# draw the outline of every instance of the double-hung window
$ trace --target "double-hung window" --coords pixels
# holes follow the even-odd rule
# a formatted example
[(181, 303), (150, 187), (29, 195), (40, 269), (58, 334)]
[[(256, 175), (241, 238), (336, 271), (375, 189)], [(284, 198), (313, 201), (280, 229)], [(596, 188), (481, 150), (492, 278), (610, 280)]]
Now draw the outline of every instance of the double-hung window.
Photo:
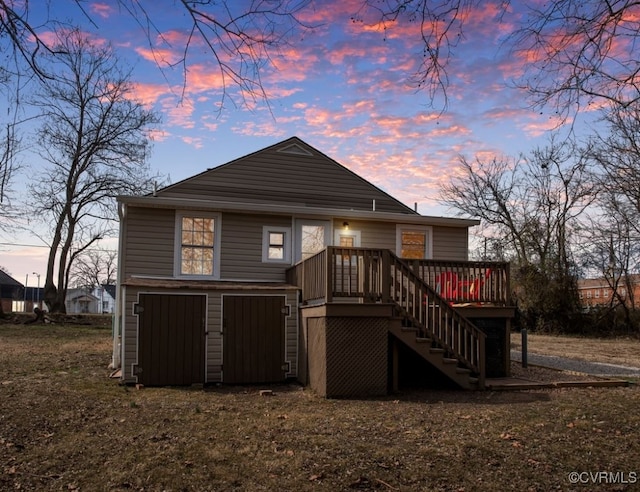
[(427, 259), (431, 257), (431, 228), (426, 226), (397, 225), (396, 248), (396, 252), (401, 258), (408, 259)]
[(182, 212), (177, 214), (176, 227), (177, 231), (176, 238), (176, 272), (178, 276), (201, 277), (218, 277), (218, 271), (217, 266), (219, 258), (219, 216), (214, 214)]
[(291, 229), (285, 227), (263, 226), (263, 239), (262, 262), (285, 263), (291, 263)]

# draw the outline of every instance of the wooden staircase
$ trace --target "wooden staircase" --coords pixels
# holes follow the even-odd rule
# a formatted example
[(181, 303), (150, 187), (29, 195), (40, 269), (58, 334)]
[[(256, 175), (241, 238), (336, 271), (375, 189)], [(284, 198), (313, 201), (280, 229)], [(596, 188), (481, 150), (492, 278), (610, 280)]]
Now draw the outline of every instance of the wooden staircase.
[(390, 324), (390, 333), (400, 341), (415, 352), (421, 357), (458, 386), (463, 389), (479, 389), (480, 378), (476, 375), (472, 373), (471, 369), (461, 366), (457, 358), (449, 357), (443, 348), (439, 348), (434, 345), (432, 339), (419, 336), (419, 330), (415, 328), (403, 326), (402, 318), (395, 318)]
[[(287, 282), (301, 288), (301, 303), (307, 304), (343, 302), (354, 298), (359, 304), (380, 303), (393, 305), (396, 319), (391, 320), (390, 333), (463, 389), (484, 389), (485, 379), (485, 334), (462, 315), (430, 285), (424, 279), (433, 277), (426, 265), (413, 261), (414, 267), (388, 249), (350, 248), (329, 246), (324, 250), (287, 270)], [(508, 302), (508, 276), (504, 268), (501, 275), (494, 275), (500, 279), (505, 278), (502, 288), (498, 289), (498, 284), (491, 284), (487, 292), (500, 291), (503, 295), (501, 302)], [(448, 263), (437, 268), (440, 274), (449, 272), (448, 268), (461, 268)], [(487, 293), (477, 298), (485, 302), (495, 300)]]
[(433, 289), (416, 274), (407, 263), (389, 252), (391, 269), (390, 282), (390, 301), (394, 303), (397, 316), (390, 324), (389, 330), (392, 335), (416, 353), (441, 373), (463, 389), (484, 389), (485, 371), (485, 334), (460, 314)]

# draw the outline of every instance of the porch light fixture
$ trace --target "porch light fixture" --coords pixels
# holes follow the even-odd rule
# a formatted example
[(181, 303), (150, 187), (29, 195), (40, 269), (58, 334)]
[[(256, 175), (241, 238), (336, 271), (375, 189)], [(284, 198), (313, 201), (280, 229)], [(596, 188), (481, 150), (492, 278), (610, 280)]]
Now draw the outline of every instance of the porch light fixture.
[(344, 229), (348, 230), (349, 228), (349, 223), (346, 221), (344, 221), (343, 224)]

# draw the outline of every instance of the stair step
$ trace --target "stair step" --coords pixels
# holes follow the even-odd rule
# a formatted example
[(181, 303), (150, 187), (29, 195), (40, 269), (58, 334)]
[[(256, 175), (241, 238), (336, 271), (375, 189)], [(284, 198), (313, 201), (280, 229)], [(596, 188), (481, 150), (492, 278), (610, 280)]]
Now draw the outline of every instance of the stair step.
[(432, 354), (440, 354), (444, 353), (444, 349), (438, 348), (430, 348), (429, 351)]
[(466, 368), (461, 367), (457, 367), (456, 369), (456, 373), (459, 374), (470, 374), (471, 372), (471, 370)]
[(443, 358), (443, 363), (446, 364), (457, 364), (458, 362), (458, 360), (454, 358)]
[(432, 339), (424, 337), (416, 337), (416, 342), (419, 343), (429, 343), (433, 340)]
[(402, 332), (413, 333), (417, 333), (418, 331), (418, 329), (414, 327), (406, 326), (402, 326), (401, 329)]
[(473, 377), (469, 377), (469, 383), (472, 385), (477, 385), (479, 382), (479, 378)]

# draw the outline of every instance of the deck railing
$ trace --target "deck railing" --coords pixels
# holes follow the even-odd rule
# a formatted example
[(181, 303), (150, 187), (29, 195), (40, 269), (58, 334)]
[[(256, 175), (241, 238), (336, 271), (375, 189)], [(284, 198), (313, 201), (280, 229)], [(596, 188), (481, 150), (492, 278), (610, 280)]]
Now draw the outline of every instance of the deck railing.
[[(364, 248), (349, 248), (329, 247), (319, 253), (295, 265), (287, 271), (287, 282), (301, 288), (304, 302), (324, 301), (331, 302), (336, 298), (359, 298), (364, 302), (379, 302), (383, 293), (384, 270), (382, 264), (382, 258), (385, 250)], [(510, 272), (508, 262), (488, 262), (421, 260), (403, 260), (414, 272), (450, 304), (468, 304), (502, 306), (511, 306)]]
[[(395, 304), (400, 313), (418, 332), (418, 336), (435, 340), (436, 345), (444, 349), (449, 356), (454, 357), (481, 377), (484, 375), (484, 349), (485, 335), (450, 305), (455, 302), (472, 302), (508, 305), (508, 265), (503, 263), (445, 262), (421, 260), (408, 262), (397, 257), (389, 250), (361, 248), (330, 247), (287, 270), (287, 281), (302, 289), (302, 303), (331, 302), (343, 298), (353, 298), (360, 302), (382, 302)], [(456, 291), (452, 288), (455, 279)]]
[(484, 387), (485, 363), (485, 343), (486, 335), (460, 314), (429, 285), (405, 262), (390, 252), (387, 252), (391, 269), (390, 282), (391, 301), (396, 304), (404, 318), (409, 321), (414, 328), (418, 330), (417, 336), (434, 340), (436, 347), (444, 349), (446, 356), (457, 359), (461, 364), (474, 372), (480, 379), (480, 387)]
[(419, 276), (449, 302), (456, 304), (490, 304), (496, 306), (511, 306), (510, 271), (508, 262), (487, 262), (455, 261), (423, 260), (405, 260)]

